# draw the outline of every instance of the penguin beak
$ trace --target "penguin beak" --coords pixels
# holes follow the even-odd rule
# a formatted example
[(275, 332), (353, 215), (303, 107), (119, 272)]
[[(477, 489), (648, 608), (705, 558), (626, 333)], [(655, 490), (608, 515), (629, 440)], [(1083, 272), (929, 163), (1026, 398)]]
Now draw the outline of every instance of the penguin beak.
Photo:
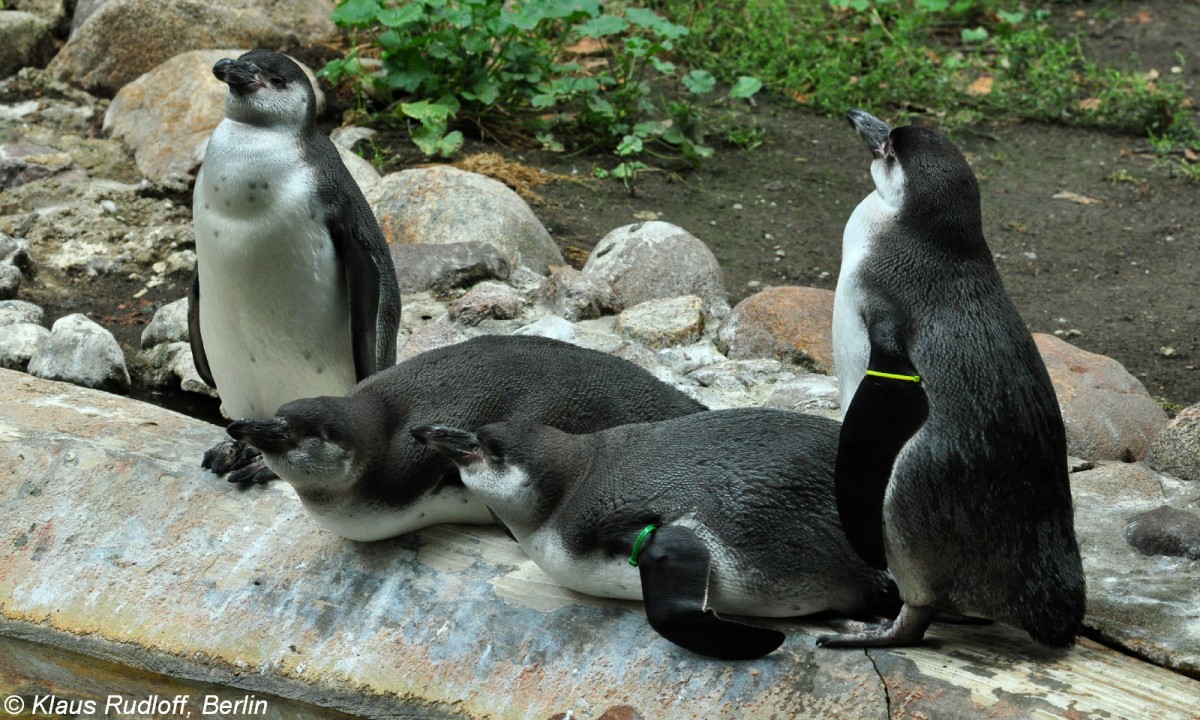
[(850, 109), (847, 114), (848, 120), (859, 136), (869, 147), (874, 157), (879, 158), (885, 157), (889, 151), (888, 140), (892, 130), (891, 126), (867, 112), (857, 109)]
[(248, 418), (231, 423), (227, 428), (227, 433), (233, 438), (256, 448), (265, 454), (281, 455), (295, 448), (296, 444), (291, 437), (289, 425), (283, 417), (275, 417), (271, 419), (260, 419)]
[(460, 465), (470, 464), (482, 460), (478, 439), (475, 434), (463, 430), (441, 425), (424, 425), (410, 429), (412, 436), (420, 443), (438, 452)]
[(264, 85), (258, 78), (261, 69), (252, 62), (225, 58), (217, 62), (213, 67), (213, 74), (220, 80), (228, 84), (232, 92), (239, 94), (247, 94), (260, 88)]

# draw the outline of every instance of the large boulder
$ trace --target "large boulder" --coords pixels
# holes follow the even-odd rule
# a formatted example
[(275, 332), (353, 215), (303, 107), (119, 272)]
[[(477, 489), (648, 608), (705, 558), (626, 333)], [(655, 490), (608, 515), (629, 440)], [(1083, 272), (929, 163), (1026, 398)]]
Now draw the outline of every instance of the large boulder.
[(51, 22), (37, 14), (12, 10), (2, 10), (0, 14), (0, 78), (8, 77), (24, 67), (44, 67), (54, 55), (55, 47), (51, 34)]
[(522, 264), (545, 276), (551, 266), (564, 264), (563, 257), (548, 232), (523, 199), (504, 184), (489, 177), (447, 166), (436, 166), (407, 170), (387, 175), (371, 188), (367, 197), (389, 242), (396, 243), (445, 244), (467, 242), (492, 244), (512, 266)]
[(1158, 471), (1168, 473), (1189, 481), (1200, 482), (1200, 403), (1184, 409), (1163, 428), (1152, 444), (1146, 458), (1149, 465)]
[(1116, 360), (1080, 349), (1052, 335), (1034, 334), (1034, 339), (1053, 383), (1066, 428), (1069, 454), (1089, 460), (1136, 460), (1144, 458), (1156, 436), (1167, 422), (1165, 412), (1150, 396), (1143, 385)]
[(51, 333), (41, 325), (27, 322), (16, 322), (0, 325), (0, 367), (11, 370), (26, 371), (31, 358), (40, 353)]
[(229, 0), (105, 0), (85, 3), (76, 11), (88, 13), (82, 24), (73, 24), (72, 37), (48, 66), (52, 73), (95, 94), (110, 97), (128, 83), (180, 53), (203, 48), (242, 47), (279, 47), (316, 44), (337, 36), (329, 18), (334, 6), (332, 0), (301, 0), (294, 2), (279, 0), (259, 0), (246, 3)]
[[(244, 53), (242, 49), (191, 50), (172, 57), (121, 88), (105, 113), (103, 129), (122, 141), (133, 151), (138, 169), (144, 176), (160, 183), (175, 178), (186, 179), (202, 162), (208, 138), (225, 114), (224, 100), (228, 87), (213, 75), (212, 66), (223, 58), (235, 58)], [(319, 108), (323, 103), (323, 97), (311, 69), (300, 65), (309, 76), (317, 93)]]
[(406, 294), (428, 291), (436, 295), (445, 296), (455, 289), (468, 287), (480, 281), (493, 279), (506, 280), (511, 272), (508, 261), (492, 245), (478, 242), (464, 242), (438, 245), (408, 244), (400, 243), (390, 245), (390, 252), (401, 293)]
[(702, 299), (694, 294), (672, 298), (647, 300), (623, 311), (617, 317), (616, 331), (620, 336), (636, 341), (652, 349), (658, 349), (695, 343), (700, 339), (705, 327), (705, 319), (702, 310)]
[(32, 375), (46, 379), (63, 381), (91, 388), (123, 392), (130, 388), (130, 378), (123, 353), (112, 333), (78, 313), (59, 318), (53, 325), (49, 336), (39, 350), (29, 361), (28, 372)]
[(619, 303), (627, 308), (649, 300), (695, 295), (701, 298), (707, 319), (714, 328), (729, 312), (721, 271), (716, 258), (704, 243), (683, 229), (666, 222), (653, 221), (624, 226), (609, 233), (594, 248), (582, 270), (585, 275), (596, 277), (611, 286)]
[(743, 300), (734, 308), (718, 331), (718, 342), (732, 359), (772, 358), (804, 367), (820, 373), (832, 374), (834, 370), (832, 343), (832, 320), (834, 291), (806, 287), (784, 286), (761, 291)]
[[(47, 22), (53, 32), (57, 33), (66, 29), (68, 22), (69, 0), (9, 0), (4, 5), (8, 8), (34, 14)], [(80, 0), (81, 3), (88, 0)]]
[(62, 181), (80, 180), (86, 178), (87, 174), (69, 154), (52, 147), (24, 142), (0, 144), (0, 190), (14, 187), (39, 180), (52, 177)]

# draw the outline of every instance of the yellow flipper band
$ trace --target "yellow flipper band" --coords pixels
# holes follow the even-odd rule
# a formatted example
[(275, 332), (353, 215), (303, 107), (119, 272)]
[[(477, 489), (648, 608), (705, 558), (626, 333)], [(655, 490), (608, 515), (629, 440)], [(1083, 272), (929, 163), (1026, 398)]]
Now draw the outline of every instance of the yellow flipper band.
[(919, 375), (905, 375), (882, 372), (868, 369), (865, 375), (888, 379), (899, 380), (919, 383), (921, 379)]

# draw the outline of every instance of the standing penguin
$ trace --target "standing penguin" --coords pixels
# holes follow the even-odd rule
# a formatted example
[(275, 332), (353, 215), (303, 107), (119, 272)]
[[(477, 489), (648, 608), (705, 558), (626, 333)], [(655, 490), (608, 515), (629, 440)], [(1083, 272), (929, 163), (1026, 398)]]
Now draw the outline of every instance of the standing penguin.
[(717, 612), (775, 618), (829, 611), (858, 616), (896, 610), (895, 590), (885, 572), (873, 569), (855, 555), (840, 528), (832, 489), (839, 425), (822, 417), (765, 408), (741, 408), (701, 413), (656, 422), (625, 425), (590, 434), (569, 434), (545, 425), (516, 421), (486, 425), (475, 433), (439, 424), (413, 428), (413, 436), (456, 462), (465, 485), (486, 503), (538, 566), (559, 584), (588, 595), (644, 601), (650, 625), (667, 639), (694, 652), (724, 659), (754, 659), (775, 650), (785, 639), (781, 632), (719, 617)]
[[(189, 295), (189, 331), (195, 364), (202, 378), (220, 391), (223, 413), (232, 418), (271, 415), (281, 405), (293, 399), (317, 395), (343, 395), (359, 381), (395, 362), (395, 341), (400, 315), (399, 289), (387, 245), (368, 204), (328, 137), (317, 131), (314, 90), (300, 66), (283, 54), (260, 49), (214, 64), (213, 74), (228, 85), (226, 116), (213, 133), (195, 185), (193, 211), (198, 262)], [(256, 450), (229, 438), (206, 453), (202, 464), (232, 481), (270, 479)]]
[(895, 620), (818, 640), (825, 647), (896, 646), (919, 642), (937, 609), (980, 616), (1021, 627), (1042, 645), (1068, 647), (1078, 635), (1085, 610), (1085, 583), (1074, 529), (1063, 422), (1051, 381), (1027, 328), (1005, 290), (983, 236), (978, 184), (962, 154), (939, 132), (916, 126), (894, 128), (863, 111), (851, 110), (849, 121), (874, 154), (870, 172), (877, 188), (858, 205), (846, 226), (834, 314), (834, 351), (844, 410), (836, 473), (837, 506), (851, 544), (867, 562), (892, 572), (905, 605)]

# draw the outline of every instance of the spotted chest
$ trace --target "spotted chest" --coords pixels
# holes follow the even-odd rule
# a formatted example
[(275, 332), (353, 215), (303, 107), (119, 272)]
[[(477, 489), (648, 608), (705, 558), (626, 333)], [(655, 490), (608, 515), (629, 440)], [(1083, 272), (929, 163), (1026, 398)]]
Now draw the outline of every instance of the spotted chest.
[(197, 181), (193, 207), (201, 297), (201, 332), (205, 351), (226, 412), (230, 417), (269, 416), (282, 404), (298, 397), (345, 394), (356, 380), (349, 326), (349, 304), (344, 271), (335, 251), (316, 192), (316, 173), (302, 159), (296, 134), (224, 120), (213, 134)]

